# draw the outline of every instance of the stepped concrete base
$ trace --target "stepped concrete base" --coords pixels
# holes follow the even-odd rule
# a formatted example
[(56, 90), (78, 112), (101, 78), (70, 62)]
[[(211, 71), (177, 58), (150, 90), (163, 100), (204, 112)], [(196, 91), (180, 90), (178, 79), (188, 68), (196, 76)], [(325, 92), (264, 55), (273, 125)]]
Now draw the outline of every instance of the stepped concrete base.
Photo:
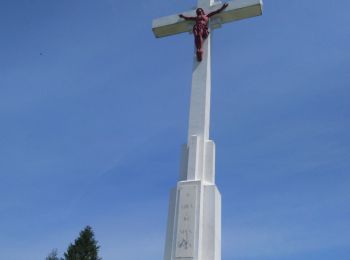
[(204, 184), (204, 181), (179, 181), (176, 188), (171, 191), (169, 207), (167, 233), (164, 260), (221, 260), (221, 196), (216, 185)]

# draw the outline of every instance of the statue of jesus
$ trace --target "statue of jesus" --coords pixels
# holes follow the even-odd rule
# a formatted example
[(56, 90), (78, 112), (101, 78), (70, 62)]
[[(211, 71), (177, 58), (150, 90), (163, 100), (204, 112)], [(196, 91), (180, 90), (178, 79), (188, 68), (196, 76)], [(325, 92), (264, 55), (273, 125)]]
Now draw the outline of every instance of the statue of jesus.
[(203, 47), (203, 42), (209, 35), (208, 22), (209, 24), (209, 18), (223, 11), (228, 5), (226, 2), (221, 8), (208, 14), (205, 14), (204, 10), (201, 8), (197, 8), (196, 11), (196, 17), (188, 17), (181, 14), (178, 16), (186, 20), (196, 21), (193, 27), (193, 31), (195, 40), (196, 52), (197, 60), (200, 62), (202, 59), (203, 52), (202, 45)]

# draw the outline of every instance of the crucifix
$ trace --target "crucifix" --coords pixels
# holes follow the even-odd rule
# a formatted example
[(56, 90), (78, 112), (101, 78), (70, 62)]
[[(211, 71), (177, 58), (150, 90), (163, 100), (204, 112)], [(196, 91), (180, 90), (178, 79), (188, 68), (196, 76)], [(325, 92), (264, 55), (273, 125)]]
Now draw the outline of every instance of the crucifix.
[(189, 21), (195, 21), (195, 25), (193, 27), (193, 32), (195, 40), (196, 51), (197, 61), (201, 62), (203, 53), (202, 45), (203, 47), (203, 41), (208, 37), (209, 33), (208, 23), (210, 18), (215, 15), (222, 12), (228, 5), (226, 2), (222, 7), (208, 14), (205, 14), (204, 10), (200, 7), (196, 9), (196, 17), (189, 17), (182, 14), (179, 15), (179, 17)]
[(262, 15), (262, 0), (233, 0), (224, 4), (211, 0), (197, 0), (197, 8), (183, 13), (160, 18), (153, 21), (152, 29), (157, 38), (174, 35), (185, 32), (193, 32), (195, 40), (195, 54), (193, 58), (192, 84), (191, 95), (187, 144), (183, 145), (182, 150), (179, 181), (176, 187), (171, 191), (170, 198), (164, 260), (221, 260), (221, 196), (215, 184), (215, 144), (209, 137), (211, 78), (211, 36), (210, 31), (220, 27), (226, 23), (257, 16)]

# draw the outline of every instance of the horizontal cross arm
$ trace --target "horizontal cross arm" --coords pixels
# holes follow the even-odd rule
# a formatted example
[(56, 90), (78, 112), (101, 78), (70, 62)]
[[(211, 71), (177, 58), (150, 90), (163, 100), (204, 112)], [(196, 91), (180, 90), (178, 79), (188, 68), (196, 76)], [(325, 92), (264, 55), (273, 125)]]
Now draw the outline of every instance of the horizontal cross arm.
[[(228, 7), (222, 12), (212, 17), (213, 27), (218, 27), (222, 24), (251, 17), (258, 16), (262, 14), (262, 0), (233, 0), (228, 2)], [(185, 32), (189, 32), (192, 30), (193, 22), (185, 20), (181, 18), (177, 14), (160, 18), (153, 20), (152, 27), (154, 34), (157, 38), (173, 35)], [(222, 5), (219, 1), (216, 4), (208, 8), (204, 8), (206, 13), (212, 12), (220, 8)], [(195, 10), (194, 10), (183, 13), (186, 16), (196, 16)]]

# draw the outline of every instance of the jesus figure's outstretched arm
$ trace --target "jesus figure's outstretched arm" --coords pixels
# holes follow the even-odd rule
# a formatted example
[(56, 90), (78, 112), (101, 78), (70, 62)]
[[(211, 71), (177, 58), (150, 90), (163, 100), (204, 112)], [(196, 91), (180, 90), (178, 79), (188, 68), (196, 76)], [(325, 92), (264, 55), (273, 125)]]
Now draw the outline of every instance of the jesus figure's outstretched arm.
[(180, 14), (179, 17), (184, 19), (187, 20), (192, 20), (192, 21), (196, 20), (196, 17), (191, 17), (185, 16), (182, 14)]
[(212, 12), (207, 15), (207, 17), (210, 17), (215, 15), (223, 11), (228, 5), (228, 3), (224, 3), (226, 4), (223, 4), (223, 6), (217, 10)]

